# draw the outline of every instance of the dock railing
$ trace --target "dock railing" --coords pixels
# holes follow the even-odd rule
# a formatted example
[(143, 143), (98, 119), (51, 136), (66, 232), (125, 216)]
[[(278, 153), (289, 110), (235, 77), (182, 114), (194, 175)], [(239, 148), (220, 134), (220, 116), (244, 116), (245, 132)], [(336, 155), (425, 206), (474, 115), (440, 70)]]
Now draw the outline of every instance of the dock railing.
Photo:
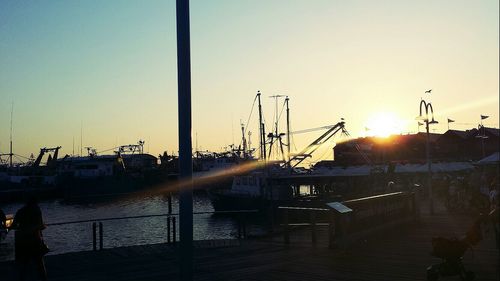
[[(178, 226), (177, 221), (178, 213), (164, 213), (160, 214), (155, 214), (131, 216), (111, 217), (96, 218), (81, 220), (58, 222), (44, 224), (47, 226), (57, 226), (77, 224), (91, 223), (92, 239), (92, 249), (95, 251), (104, 249), (104, 222), (108, 221), (112, 221), (136, 219), (141, 219), (157, 217), (166, 217), (167, 221), (166, 235), (167, 239), (167, 244), (173, 244), (177, 243), (177, 230)], [(237, 239), (247, 238), (247, 224), (246, 217), (247, 215), (257, 213), (259, 210), (236, 210), (234, 211), (221, 211), (193, 212), (193, 215), (205, 215), (209, 214), (216, 215), (231, 215), (236, 217), (237, 223)]]
[(379, 231), (401, 224), (417, 220), (419, 212), (418, 208), (418, 204), (415, 192), (396, 192), (394, 193), (384, 194), (339, 202), (333, 204), (325, 204), (325, 208), (308, 208), (292, 206), (281, 206), (277, 208), (280, 210), (281, 215), (284, 244), (290, 244), (290, 235), (292, 228), (300, 228), (309, 227), (311, 235), (311, 241), (313, 244), (317, 243), (317, 228), (320, 226), (328, 226), (328, 244), (330, 248), (345, 248), (363, 238), (374, 234)]

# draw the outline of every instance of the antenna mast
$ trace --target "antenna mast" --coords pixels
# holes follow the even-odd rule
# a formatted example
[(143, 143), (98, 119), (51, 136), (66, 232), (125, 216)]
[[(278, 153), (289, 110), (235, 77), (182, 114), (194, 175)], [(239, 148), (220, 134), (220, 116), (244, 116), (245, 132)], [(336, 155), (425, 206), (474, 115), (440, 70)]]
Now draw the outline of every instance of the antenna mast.
[(80, 145), (80, 156), (83, 156), (83, 121), (81, 121), (81, 130)]
[(10, 145), (9, 162), (11, 168), (13, 165), (13, 113), (14, 103), (12, 102), (11, 106), (10, 131)]

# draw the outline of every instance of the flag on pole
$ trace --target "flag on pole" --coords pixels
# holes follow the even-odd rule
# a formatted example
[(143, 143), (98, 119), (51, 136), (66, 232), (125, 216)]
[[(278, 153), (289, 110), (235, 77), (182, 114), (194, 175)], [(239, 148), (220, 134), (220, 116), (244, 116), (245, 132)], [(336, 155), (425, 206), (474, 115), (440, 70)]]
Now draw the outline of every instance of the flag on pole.
[(448, 119), (448, 123), (452, 123), (456, 121), (448, 118), (447, 121)]
[(490, 116), (483, 115), (480, 115), (481, 119), (482, 120), (486, 119)]

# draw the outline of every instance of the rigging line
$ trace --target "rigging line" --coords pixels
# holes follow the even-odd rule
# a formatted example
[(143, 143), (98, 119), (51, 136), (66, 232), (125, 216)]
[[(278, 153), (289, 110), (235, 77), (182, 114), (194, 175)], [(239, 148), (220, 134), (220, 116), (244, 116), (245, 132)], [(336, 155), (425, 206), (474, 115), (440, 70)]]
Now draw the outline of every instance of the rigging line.
[(118, 146), (116, 147), (115, 147), (108, 149), (96, 152), (99, 154), (105, 152), (111, 151), (120, 147)]
[(28, 159), (29, 161), (30, 158), (17, 154), (12, 154), (15, 155), (17, 157), (22, 157), (20, 158)]
[[(454, 122), (454, 124), (459, 125), (477, 125), (477, 123), (468, 123)], [(498, 123), (497, 123), (485, 123), (483, 124), (485, 127), (489, 125), (490, 126), (494, 125), (493, 126), (498, 125)]]
[(14, 155), (17, 160), (23, 164), (26, 163), (24, 161), (17, 157), (19, 156), (15, 155)]
[[(257, 98), (257, 94), (254, 98), (249, 116), (245, 125), (244, 135), (248, 134), (247, 133), (249, 124), (253, 111)], [(240, 142), (240, 145), (242, 145), (242, 139)], [(259, 125), (260, 127), (260, 124)]]
[[(359, 144), (355, 141), (355, 147), (358, 152), (362, 157), (368, 165), (372, 165), (371, 160), (366, 156), (364, 152), (361, 151)], [(350, 137), (350, 135), (346, 129), (345, 128), (342, 131), (346, 136)]]
[[(275, 130), (279, 130), (279, 128), (276, 128), (276, 124), (280, 122), (282, 114), (285, 108), (286, 102), (284, 102), (280, 112), (278, 116), (277, 117), (277, 118), (273, 124), (273, 128), (272, 132), (275, 132)], [(277, 116), (277, 113), (276, 114)]]
[[(297, 149), (295, 141), (293, 134), (291, 134), (291, 141), (293, 144), (293, 148), (294, 146), (295, 151), (297, 151)], [(290, 131), (292, 131), (292, 122), (290, 119)]]
[(326, 154), (330, 152), (330, 150), (328, 146), (320, 157), (317, 158), (319, 159), (315, 162), (318, 162), (324, 160)]
[(286, 99), (283, 103), (281, 111), (278, 117), (278, 121), (282, 119), (281, 118), (283, 112), (285, 108), (286, 103)]

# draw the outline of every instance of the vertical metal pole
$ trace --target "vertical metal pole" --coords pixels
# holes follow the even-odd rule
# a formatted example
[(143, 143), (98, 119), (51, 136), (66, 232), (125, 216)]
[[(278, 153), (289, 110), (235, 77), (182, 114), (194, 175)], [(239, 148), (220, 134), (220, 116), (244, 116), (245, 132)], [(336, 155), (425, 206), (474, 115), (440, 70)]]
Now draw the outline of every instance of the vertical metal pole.
[(317, 240), (316, 229), (316, 215), (315, 211), (311, 210), (310, 212), (311, 230), (311, 239), (313, 244), (316, 244)]
[[(179, 138), (179, 156), (180, 180), (186, 183), (180, 191), (179, 204), (180, 236), (180, 279), (183, 281), (193, 280), (193, 216), (192, 187), (192, 150), (191, 121), (191, 93), (190, 60), (190, 30), (189, 7), (189, 0), (176, 0), (176, 7), (177, 31), (177, 52), (178, 74), (178, 94)], [(175, 216), (173, 222), (174, 236), (175, 234)]]
[(289, 228), (289, 210), (287, 209), (285, 209), (284, 216), (284, 240), (285, 244), (289, 244), (290, 243)]
[(429, 128), (429, 124), (428, 115), (426, 121), (426, 156), (427, 160), (428, 172), (427, 185), (429, 190), (430, 208), (430, 214), (434, 214), (433, 194), (432, 183), (431, 161), (430, 156), (430, 141)]
[(259, 90), (257, 94), (258, 100), (259, 120), (259, 130), (260, 142), (259, 140), (260, 146), (260, 156), (261, 160), (266, 160), (266, 152), (265, 135), (265, 131), (263, 123), (262, 111), (261, 98), (260, 99), (261, 94)]
[(14, 104), (12, 101), (11, 111), (10, 128), (10, 145), (9, 162), (9, 167), (12, 168), (13, 166), (13, 144), (12, 140), (13, 124), (13, 108)]
[(171, 193), (169, 193), (168, 198), (168, 214), (171, 214), (172, 212), (172, 197)]
[(102, 250), (103, 248), (103, 226), (102, 222), (99, 222), (99, 250)]
[(286, 119), (287, 125), (287, 160), (289, 164), (289, 167), (291, 167), (290, 158), (291, 145), (290, 138), (290, 123), (289, 104), (289, 100), (288, 95), (285, 100), (286, 104), (286, 109), (287, 121)]
[(240, 214), (237, 218), (238, 235), (237, 237), (239, 238), (237, 239), (241, 239), (242, 237), (242, 222)]
[(167, 243), (170, 244), (171, 242), (171, 217), (167, 217)]
[(242, 226), (243, 238), (247, 238), (246, 222), (246, 217), (244, 214), (242, 217)]
[(332, 249), (335, 247), (335, 238), (339, 231), (339, 218), (331, 209), (328, 214), (329, 222), (328, 232), (329, 242), (329, 248)]
[[(172, 220), (172, 239), (174, 244), (176, 243), (177, 239), (177, 233), (176, 235), (177, 231), (176, 222), (176, 217), (173, 217)], [(182, 239), (181, 241), (181, 251), (182, 249)], [(182, 253), (181, 254), (182, 256)]]
[(92, 223), (93, 237), (93, 251), (96, 251), (97, 249), (97, 226), (96, 222), (94, 222)]

